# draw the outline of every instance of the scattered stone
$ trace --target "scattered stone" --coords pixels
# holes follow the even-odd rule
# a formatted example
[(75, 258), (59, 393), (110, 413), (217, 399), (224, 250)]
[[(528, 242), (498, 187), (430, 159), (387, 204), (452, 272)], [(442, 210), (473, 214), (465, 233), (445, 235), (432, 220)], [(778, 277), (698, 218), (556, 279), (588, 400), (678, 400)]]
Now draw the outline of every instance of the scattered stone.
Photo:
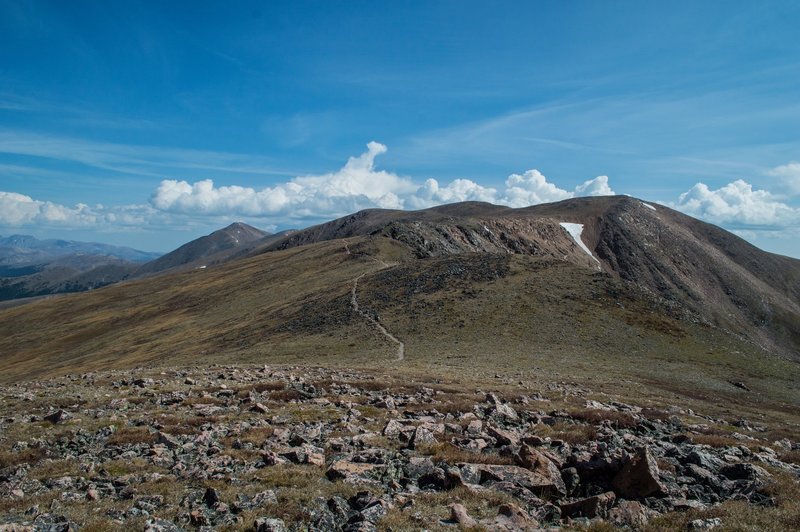
[(459, 525), (460, 528), (470, 529), (478, 527), (478, 522), (468, 515), (466, 508), (462, 504), (454, 503), (449, 506), (451, 517), (451, 521)]
[(710, 530), (720, 526), (722, 526), (722, 520), (719, 518), (709, 518), (705, 519), (697, 519), (690, 522), (688, 526), (688, 530)]
[(666, 494), (666, 489), (659, 479), (659, 472), (658, 465), (647, 447), (640, 447), (634, 456), (629, 458), (617, 475), (613, 479), (612, 484), (614, 491), (626, 498), (643, 498), (651, 496), (658, 496)]
[(356, 463), (344, 460), (339, 460), (332, 463), (325, 473), (329, 480), (351, 480), (361, 478), (367, 473), (372, 471), (377, 467), (373, 464), (363, 463)]
[(607, 514), (607, 520), (618, 527), (626, 527), (635, 530), (640, 530), (645, 528), (650, 519), (658, 515), (658, 513), (648, 508), (638, 501), (633, 501), (623, 500), (618, 502), (617, 506), (610, 509)]
[(727, 381), (733, 386), (749, 392), (752, 390), (742, 382), (740, 381), (736, 381), (730, 380), (732, 381)]
[(261, 414), (265, 414), (269, 412), (269, 408), (264, 405), (261, 403), (257, 403), (251, 407), (250, 410)]
[(56, 424), (61, 423), (72, 418), (71, 414), (61, 409), (60, 409), (44, 416), (44, 420)]
[(210, 508), (212, 508), (220, 502), (219, 494), (218, 494), (217, 490), (211, 487), (208, 487), (205, 492), (202, 499), (205, 504)]
[(563, 516), (572, 518), (577, 517), (586, 517), (590, 518), (599, 517), (605, 517), (608, 511), (613, 505), (616, 499), (614, 492), (610, 491), (602, 494), (582, 499), (572, 502), (561, 504), (560, 508)]
[(387, 423), (382, 431), (382, 435), (389, 437), (393, 437), (398, 435), (406, 430), (406, 426), (394, 419), (390, 419)]
[(566, 485), (557, 466), (546, 456), (541, 452), (530, 446), (523, 444), (515, 458), (516, 463), (540, 477), (539, 486), (542, 490), (546, 489), (551, 490), (560, 496), (565, 496), (567, 493)]
[(494, 521), (489, 528), (493, 530), (498, 530), (515, 531), (539, 529), (539, 523), (531, 517), (520, 507), (512, 503), (507, 503), (501, 505), (498, 509), (498, 514)]
[[(479, 519), (456, 501), (448, 506), (450, 519), (441, 522), (465, 529), (527, 530), (593, 526), (603, 520), (616, 527), (640, 530), (661, 513), (708, 509), (730, 498), (754, 505), (776, 504), (765, 487), (770, 477), (765, 467), (800, 474), (800, 467), (780, 461), (786, 453), (800, 449), (800, 443), (789, 440), (768, 441), (759, 434), (761, 426), (746, 420), (717, 420), (674, 408), (670, 413), (702, 417), (708, 425), (688, 426), (677, 418), (649, 419), (636, 407), (607, 399), (586, 405), (597, 413), (626, 412), (635, 423), (620, 427), (608, 422), (587, 422), (564, 410), (539, 412), (525, 395), (512, 404), (492, 392), (455, 412), (446, 393), (430, 387), (391, 389), (358, 384), (376, 380), (354, 371), (311, 368), (288, 370), (218, 366), (212, 371), (163, 371), (157, 381), (133, 379), (118, 371), (82, 379), (96, 387), (65, 398), (76, 382), (67, 378), (29, 384), (31, 391), (0, 385), (0, 400), (13, 405), (14, 411), (0, 413), (0, 427), (9, 453), (32, 460), (0, 469), (0, 492), (15, 505), (27, 499), (53, 501), (50, 505), (0, 512), (0, 522), (34, 526), (35, 530), (73, 530), (87, 522), (72, 523), (62, 515), (77, 515), (76, 506), (102, 501), (102, 514), (121, 530), (135, 526), (154, 532), (248, 527), (263, 530), (286, 530), (286, 523), (269, 516), (281, 511), (276, 491), (258, 488), (252, 479), (278, 477), (296, 467), (301, 483), (307, 473), (358, 486), (362, 491), (348, 500), (334, 493), (352, 492), (352, 487), (332, 485), (333, 495), (309, 501), (296, 529), (374, 531), (392, 507), (405, 514), (416, 530), (437, 526), (419, 509), (426, 494), (458, 489), (485, 499), (512, 497), (516, 504), (502, 506), (495, 517)], [(592, 440), (573, 444), (533, 434), (537, 424), (592, 425)], [(741, 444), (718, 448), (694, 443), (692, 436), (720, 423), (734, 424), (748, 434), (731, 433)], [(153, 494), (152, 485), (166, 483), (184, 491), (179, 503)], [(43, 478), (37, 464), (51, 461), (72, 464), (69, 470)], [(43, 419), (53, 423), (15, 442), (24, 425)], [(214, 486), (224, 482), (235, 488), (233, 500), (222, 501)], [(562, 383), (551, 389), (585, 399), (586, 391)], [(77, 421), (56, 427), (72, 415), (92, 421), (89, 430)], [(130, 465), (130, 472), (120, 476), (118, 464)], [(39, 409), (48, 403), (54, 406), (45, 417)], [(209, 383), (209, 388), (187, 388), (199, 382)], [(712, 520), (701, 520), (704, 526), (716, 526)], [(246, 519), (261, 515), (255, 524)]]
[(416, 428), (410, 444), (410, 448), (415, 449), (419, 447), (420, 445), (433, 444), (437, 443), (436, 437), (434, 435), (430, 430), (422, 426)]
[(288, 530), (283, 520), (275, 518), (262, 517), (256, 519), (253, 526), (256, 532), (285, 532)]

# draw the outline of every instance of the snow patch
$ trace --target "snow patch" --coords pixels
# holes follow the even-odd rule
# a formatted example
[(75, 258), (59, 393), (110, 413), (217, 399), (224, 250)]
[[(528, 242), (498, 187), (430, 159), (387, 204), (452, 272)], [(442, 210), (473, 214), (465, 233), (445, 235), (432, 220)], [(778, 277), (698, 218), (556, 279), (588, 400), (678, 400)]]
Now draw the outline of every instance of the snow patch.
[(653, 205), (643, 202), (640, 203), (643, 205), (643, 206), (652, 210), (655, 211), (657, 210)]
[(599, 267), (600, 262), (592, 253), (582, 240), (581, 236), (583, 229), (583, 224), (562, 222), (560, 224), (571, 236), (577, 245), (595, 261)]

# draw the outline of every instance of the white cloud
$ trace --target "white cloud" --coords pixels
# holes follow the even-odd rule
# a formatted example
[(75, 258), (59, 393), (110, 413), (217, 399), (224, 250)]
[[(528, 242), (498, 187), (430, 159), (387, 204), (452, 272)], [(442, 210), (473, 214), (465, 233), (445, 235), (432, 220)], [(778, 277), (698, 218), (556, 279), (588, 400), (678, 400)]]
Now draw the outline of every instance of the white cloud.
[(337, 215), (367, 207), (403, 208), (404, 203), (401, 197), (411, 194), (419, 188), (411, 180), (389, 172), (374, 170), (375, 156), (386, 152), (386, 147), (376, 142), (369, 142), (367, 152), (357, 157), (351, 157), (343, 167), (336, 172), (315, 176), (296, 177), (288, 182), (258, 190), (249, 187), (231, 186), (215, 187), (212, 180), (205, 180), (190, 184), (185, 181), (163, 180), (153, 195), (150, 202), (158, 209), (174, 213), (213, 215), (237, 214), (251, 216), (320, 217)]
[(698, 183), (679, 197), (677, 204), (670, 204), (675, 208), (690, 215), (720, 224), (730, 224), (760, 226), (780, 226), (797, 224), (800, 219), (800, 211), (784, 203), (771, 193), (765, 190), (754, 190), (752, 185), (740, 179), (726, 185), (716, 190), (711, 189), (703, 183)]
[(582, 184), (577, 186), (575, 190), (575, 196), (600, 196), (615, 195), (615, 192), (611, 188), (608, 182), (608, 176), (602, 175), (587, 181)]
[(66, 228), (92, 227), (103, 230), (126, 227), (157, 228), (171, 223), (175, 229), (198, 222), (209, 224), (229, 219), (249, 219), (259, 224), (315, 221), (347, 214), (364, 208), (419, 209), (447, 203), (466, 201), (481, 201), (518, 207), (570, 198), (579, 195), (613, 194), (605, 175), (582, 183), (572, 191), (564, 190), (552, 183), (537, 169), (509, 176), (500, 190), (485, 186), (468, 179), (456, 179), (444, 185), (431, 178), (420, 184), (411, 179), (375, 167), (376, 157), (388, 151), (385, 145), (371, 141), (362, 155), (350, 157), (340, 170), (320, 175), (298, 176), (288, 181), (260, 189), (234, 185), (218, 186), (210, 179), (193, 182), (170, 179), (162, 180), (151, 196), (149, 205), (93, 206), (82, 204), (66, 206), (11, 192), (0, 192), (0, 227), (36, 226)]
[(800, 163), (794, 162), (779, 166), (769, 171), (769, 175), (775, 176), (780, 179), (780, 185), (792, 195), (800, 195)]
[(375, 157), (388, 151), (385, 145), (370, 141), (364, 154), (352, 158), (338, 171), (321, 175), (297, 177), (287, 182), (259, 190), (235, 186), (216, 187), (210, 179), (191, 184), (185, 181), (166, 180), (161, 183), (151, 198), (151, 203), (158, 209), (172, 213), (214, 215), (234, 214), (250, 216), (299, 218), (322, 218), (342, 215), (364, 208), (375, 207), (397, 209), (411, 208), (416, 209), (447, 203), (466, 201), (483, 201), (519, 207), (565, 199), (576, 196), (613, 194), (606, 176), (599, 176), (580, 185), (572, 192), (561, 189), (551, 183), (537, 169), (509, 176), (502, 191), (481, 185), (469, 179), (457, 179), (443, 186), (436, 179), (428, 179), (420, 186), (409, 178), (375, 168)]
[(496, 202), (497, 190), (485, 187), (467, 179), (457, 179), (442, 188), (436, 179), (428, 179), (416, 192), (405, 200), (408, 208), (420, 209), (442, 204), (466, 201), (473, 201)]
[(572, 197), (573, 194), (565, 190), (559, 188), (555, 185), (547, 181), (545, 176), (536, 169), (531, 169), (522, 174), (513, 174), (508, 177), (505, 183), (507, 187), (502, 202), (512, 207), (523, 207), (528, 205), (558, 201)]
[(163, 214), (147, 205), (134, 205), (107, 207), (100, 205), (91, 206), (81, 203), (71, 207), (47, 201), (38, 200), (22, 194), (0, 191), (0, 227), (10, 227), (37, 226), (58, 229), (83, 228), (90, 227), (106, 230), (121, 227), (139, 227), (159, 224), (164, 225), (167, 221)]
[(0, 224), (10, 226), (19, 226), (33, 224), (53, 225), (57, 224), (80, 225), (90, 225), (96, 222), (96, 216), (86, 204), (79, 204), (74, 207), (68, 207), (50, 202), (35, 200), (28, 196), (16, 193), (0, 191)]

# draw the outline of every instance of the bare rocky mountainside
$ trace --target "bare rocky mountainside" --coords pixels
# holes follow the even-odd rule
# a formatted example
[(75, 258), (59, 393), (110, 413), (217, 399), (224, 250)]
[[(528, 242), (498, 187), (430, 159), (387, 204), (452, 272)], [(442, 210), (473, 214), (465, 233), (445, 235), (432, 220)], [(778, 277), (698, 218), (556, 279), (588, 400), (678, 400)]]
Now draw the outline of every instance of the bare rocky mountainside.
[(800, 528), (800, 261), (766, 253), (725, 231), (662, 206), (627, 197), (581, 198), (519, 210), (479, 203), (454, 204), (415, 212), (368, 210), (290, 234), (267, 235), (236, 224), (176, 250), (135, 279), (86, 293), (62, 295), (0, 312), (0, 521), (17, 530), (531, 530), (560, 528), (570, 530), (787, 530)]

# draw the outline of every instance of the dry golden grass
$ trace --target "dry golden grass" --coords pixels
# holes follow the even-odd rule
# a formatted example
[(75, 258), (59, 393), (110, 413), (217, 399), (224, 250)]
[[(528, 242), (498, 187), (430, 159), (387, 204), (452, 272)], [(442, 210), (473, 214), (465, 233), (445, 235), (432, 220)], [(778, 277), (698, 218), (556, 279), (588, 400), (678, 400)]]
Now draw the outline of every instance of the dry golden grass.
[(242, 388), (240, 392), (245, 392), (252, 390), (258, 393), (269, 392), (273, 392), (285, 389), (286, 386), (284, 382), (278, 381), (273, 382), (262, 382), (249, 387)]
[[(256, 486), (262, 489), (275, 489), (278, 497), (278, 505), (273, 507), (266, 507), (261, 510), (262, 514), (271, 515), (285, 520), (287, 524), (298, 523), (308, 519), (308, 509), (317, 497), (327, 498), (336, 495), (346, 498), (353, 496), (360, 490), (367, 489), (377, 496), (382, 493), (371, 486), (359, 486), (344, 482), (332, 483), (326, 479), (323, 468), (309, 465), (280, 465), (259, 470), (253, 477)], [(252, 521), (245, 520), (245, 525), (251, 525)]]
[(70, 459), (61, 459), (57, 460), (45, 459), (39, 462), (30, 469), (28, 473), (29, 477), (39, 480), (77, 474), (80, 470), (80, 462)]
[(188, 406), (199, 405), (224, 405), (225, 401), (219, 398), (208, 396), (195, 396), (191, 397), (188, 397), (183, 400), (183, 404)]
[[(455, 530), (453, 526), (442, 524), (440, 520), (449, 519), (450, 515), (447, 506), (452, 503), (460, 503), (466, 508), (469, 515), (476, 520), (491, 519), (497, 516), (497, 508), (502, 504), (514, 502), (519, 503), (510, 496), (501, 492), (491, 491), (477, 492), (461, 487), (446, 492), (432, 493), (421, 493), (416, 498), (416, 504), (407, 509), (394, 508), (389, 511), (386, 517), (377, 524), (380, 531), (400, 531), (429, 530), (434, 532)], [(488, 530), (480, 526), (474, 529), (462, 529), (465, 530)]]
[(116, 446), (138, 444), (152, 444), (156, 442), (157, 438), (156, 433), (150, 431), (148, 427), (138, 426), (140, 427), (123, 427), (116, 430), (108, 439), (108, 445)]
[(237, 439), (243, 443), (250, 443), (257, 447), (261, 446), (264, 442), (270, 438), (274, 432), (274, 428), (270, 426), (266, 427), (254, 427), (238, 435), (234, 435), (228, 436), (222, 440), (225, 443), (226, 447), (230, 447)]
[(597, 434), (595, 427), (591, 425), (570, 423), (563, 421), (559, 421), (552, 425), (540, 424), (535, 427), (534, 432), (539, 436), (562, 440), (572, 445), (582, 444), (595, 439)]
[(505, 465), (513, 464), (513, 458), (490, 453), (482, 453), (461, 449), (448, 442), (438, 442), (434, 444), (421, 445), (416, 449), (420, 454), (430, 456), (434, 462), (444, 462), (452, 465), (458, 463), (496, 464)]
[(783, 451), (779, 453), (781, 461), (798, 465), (800, 465), (800, 450), (792, 450), (790, 451)]
[(38, 448), (29, 448), (16, 452), (0, 450), (0, 469), (12, 466), (16, 466), (22, 464), (28, 464), (32, 465), (37, 463), (46, 456), (46, 450), (36, 447)]

